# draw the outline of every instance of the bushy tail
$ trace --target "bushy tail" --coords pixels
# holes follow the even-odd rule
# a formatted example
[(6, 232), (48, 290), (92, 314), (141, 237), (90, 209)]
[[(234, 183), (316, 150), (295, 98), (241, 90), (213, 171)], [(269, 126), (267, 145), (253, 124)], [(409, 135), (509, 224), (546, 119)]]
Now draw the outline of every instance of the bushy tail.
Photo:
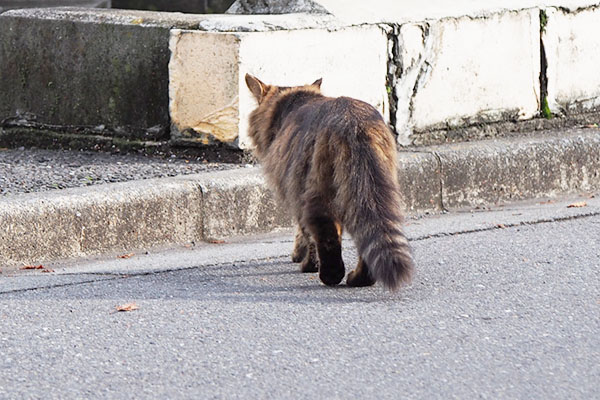
[(401, 203), (396, 174), (396, 166), (395, 157), (385, 159), (370, 147), (364, 147), (347, 159), (346, 174), (337, 174), (336, 178), (343, 177), (345, 190), (338, 192), (338, 199), (342, 201), (341, 205), (344, 210), (344, 225), (355, 241), (359, 255), (367, 266), (373, 279), (381, 282), (387, 289), (396, 290), (402, 284), (410, 281), (414, 266), (409, 243), (402, 229), (403, 217), (400, 210)]

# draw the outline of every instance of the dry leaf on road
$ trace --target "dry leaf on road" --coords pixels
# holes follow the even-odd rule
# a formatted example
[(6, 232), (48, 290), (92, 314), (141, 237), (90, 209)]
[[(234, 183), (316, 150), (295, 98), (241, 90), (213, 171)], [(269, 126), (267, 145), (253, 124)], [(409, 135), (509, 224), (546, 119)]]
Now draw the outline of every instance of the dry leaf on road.
[(27, 265), (20, 268), (22, 270), (29, 270), (42, 269), (44, 268), (43, 265)]
[(135, 310), (139, 309), (139, 306), (135, 303), (128, 303), (116, 307), (116, 311), (121, 312), (126, 312)]
[(588, 206), (586, 205), (588, 204), (584, 201), (579, 202), (573, 203), (567, 206), (567, 208), (580, 208)]
[(129, 254), (125, 254), (117, 256), (117, 258), (124, 259), (128, 259), (134, 256), (136, 254), (134, 253), (127, 253)]

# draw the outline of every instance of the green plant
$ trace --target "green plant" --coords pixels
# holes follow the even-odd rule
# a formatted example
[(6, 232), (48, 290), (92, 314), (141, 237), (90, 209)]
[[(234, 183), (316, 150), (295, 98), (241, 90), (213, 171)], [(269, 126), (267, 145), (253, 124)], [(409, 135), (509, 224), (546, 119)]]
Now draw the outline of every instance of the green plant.
[(540, 30), (543, 34), (545, 32), (548, 21), (548, 17), (545, 11), (546, 10), (541, 10), (540, 13)]
[(552, 119), (553, 116), (549, 106), (547, 97), (545, 95), (542, 100), (542, 109), (541, 107), (542, 116), (547, 119)]

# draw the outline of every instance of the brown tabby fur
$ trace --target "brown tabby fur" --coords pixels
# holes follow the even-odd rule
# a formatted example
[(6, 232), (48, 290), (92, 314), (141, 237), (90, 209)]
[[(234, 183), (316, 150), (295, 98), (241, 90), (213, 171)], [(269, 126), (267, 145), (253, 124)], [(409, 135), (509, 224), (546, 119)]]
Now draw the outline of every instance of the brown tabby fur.
[(347, 286), (369, 286), (380, 280), (385, 287), (396, 290), (402, 282), (410, 281), (413, 265), (409, 244), (401, 228), (402, 220), (397, 172), (395, 139), (376, 109), (364, 102), (347, 97), (331, 98), (323, 96), (320, 91), (321, 79), (310, 85), (295, 87), (279, 87), (265, 84), (251, 75), (246, 75), (246, 83), (259, 104), (250, 116), (249, 135), (255, 146), (255, 153), (262, 164), (269, 183), (283, 203), (290, 208), (299, 226), (292, 260), (302, 263), (301, 270), (305, 272), (319, 272), (320, 279), (327, 285), (336, 285), (342, 281), (346, 271), (341, 256), (341, 237), (342, 227), (350, 233), (355, 241), (359, 256), (358, 266), (347, 277)]

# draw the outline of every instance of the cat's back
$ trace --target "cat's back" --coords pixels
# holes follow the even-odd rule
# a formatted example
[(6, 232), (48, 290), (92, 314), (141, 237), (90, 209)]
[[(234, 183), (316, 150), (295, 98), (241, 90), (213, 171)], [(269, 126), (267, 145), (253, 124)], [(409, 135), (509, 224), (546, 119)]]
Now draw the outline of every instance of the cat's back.
[(337, 128), (337, 130), (357, 129), (361, 131), (370, 130), (374, 128), (378, 130), (387, 126), (378, 110), (366, 102), (353, 98), (344, 96), (338, 97), (328, 97), (323, 96), (310, 99), (302, 106), (297, 109), (297, 113), (293, 113), (290, 117), (305, 126), (312, 125), (311, 128), (319, 127), (321, 130), (325, 128)]

